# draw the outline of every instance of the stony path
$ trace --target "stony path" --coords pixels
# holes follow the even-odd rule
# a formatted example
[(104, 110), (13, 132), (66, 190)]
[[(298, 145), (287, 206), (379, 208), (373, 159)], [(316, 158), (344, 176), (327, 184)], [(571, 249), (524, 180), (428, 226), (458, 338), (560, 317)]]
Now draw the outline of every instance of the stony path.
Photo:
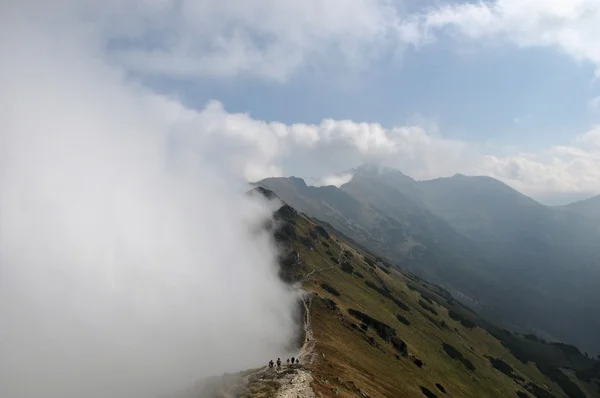
[(280, 379), (281, 387), (276, 396), (276, 398), (317, 398), (311, 386), (313, 378), (310, 372), (302, 369), (300, 369), (295, 373), (286, 375), (281, 381)]
[[(281, 386), (275, 398), (317, 398), (311, 386), (313, 378), (310, 372), (304, 369), (298, 369), (296, 372), (288, 374), (280, 380)], [(313, 336), (310, 313), (311, 298), (306, 294), (303, 298), (303, 302), (305, 309), (305, 318), (304, 323), (305, 341), (300, 351), (299, 356), (301, 363), (305, 365), (312, 363), (315, 359), (314, 347), (316, 343)]]
[[(311, 386), (313, 379), (310, 371), (301, 367), (291, 372), (285, 372), (284, 376), (278, 379), (276, 375), (270, 375), (281, 384), (281, 386), (275, 398), (317, 398)], [(309, 294), (305, 294), (302, 299), (305, 310), (304, 327), (305, 340), (298, 355), (301, 365), (308, 365), (312, 363), (316, 360), (316, 354), (314, 350), (316, 343), (313, 335), (310, 312), (311, 298)], [(235, 398), (240, 390), (254, 380), (261, 379), (271, 372), (280, 373), (276, 371), (264, 368), (245, 377), (222, 392), (224, 398)], [(340, 267), (337, 263), (336, 265), (312, 271), (305, 275), (301, 281), (305, 281), (313, 275), (333, 268)], [(338, 263), (339, 263), (344, 252), (344, 247), (340, 245), (341, 249), (338, 256)]]

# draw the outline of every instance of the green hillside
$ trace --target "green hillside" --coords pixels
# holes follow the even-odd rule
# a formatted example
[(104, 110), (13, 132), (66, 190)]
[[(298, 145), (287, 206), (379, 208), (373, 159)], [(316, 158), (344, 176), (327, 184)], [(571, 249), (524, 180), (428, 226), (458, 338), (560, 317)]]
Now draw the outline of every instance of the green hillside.
[[(417, 278), (408, 276), (373, 257), (355, 243), (346, 240), (332, 229), (308, 218), (285, 204), (276, 214), (275, 236), (284, 253), (281, 259), (281, 277), (291, 283), (300, 283), (311, 296), (309, 312), (314, 345), (313, 362), (304, 366), (313, 377), (312, 388), (321, 397), (532, 397), (600, 397), (600, 363), (587, 358), (572, 346), (547, 344), (534, 336), (523, 336), (499, 328), (485, 322), (470, 310), (458, 303), (443, 289)], [(277, 382), (267, 378), (257, 378), (240, 390), (240, 397), (276, 396)]]
[(595, 220), (572, 211), (543, 206), (493, 178), (457, 176), (427, 181), (416, 181), (398, 171), (367, 166), (359, 168), (350, 182), (340, 187), (310, 187), (298, 178), (269, 178), (258, 183), (277, 193), (283, 200), (314, 218), (324, 221), (377, 255), (391, 260), (398, 267), (444, 287), (456, 298), (494, 322), (526, 334), (538, 334), (548, 340), (572, 343), (594, 354), (600, 353), (600, 319), (597, 315), (597, 304), (600, 300), (600, 291), (596, 286), (600, 276), (600, 252), (597, 243), (600, 239), (600, 227)]

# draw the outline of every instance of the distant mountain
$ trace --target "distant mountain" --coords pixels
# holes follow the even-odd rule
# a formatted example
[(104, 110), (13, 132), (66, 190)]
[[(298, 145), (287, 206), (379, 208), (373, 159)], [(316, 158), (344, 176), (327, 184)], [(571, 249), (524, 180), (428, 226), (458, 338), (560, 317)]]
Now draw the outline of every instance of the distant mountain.
[(572, 211), (586, 217), (600, 219), (600, 195), (581, 201), (576, 202), (562, 207), (560, 208)]
[(470, 304), (495, 321), (525, 332), (535, 332), (548, 338), (574, 343), (593, 352), (600, 352), (600, 318), (597, 305), (600, 301), (600, 230), (597, 222), (578, 212), (544, 206), (502, 183), (489, 177), (469, 177), (461, 175), (427, 181), (417, 181), (396, 170), (363, 165), (357, 169), (352, 180), (341, 187), (310, 187), (298, 178), (276, 178), (263, 180), (259, 184), (276, 192), (284, 201), (313, 217), (323, 220), (375, 253), (391, 260), (399, 266), (428, 280), (442, 285), (463, 301)]

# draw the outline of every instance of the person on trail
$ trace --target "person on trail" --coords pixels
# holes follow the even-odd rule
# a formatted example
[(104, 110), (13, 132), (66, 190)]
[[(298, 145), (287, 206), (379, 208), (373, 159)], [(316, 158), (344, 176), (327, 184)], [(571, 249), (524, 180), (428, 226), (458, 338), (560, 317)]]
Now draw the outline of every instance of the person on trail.
[(291, 362), (292, 366), (293, 366), (295, 362), (294, 363), (295, 360), (293, 356), (291, 359)]
[(300, 364), (299, 363), (299, 358), (296, 358), (296, 365)]
[(270, 367), (268, 368), (273, 368), (274, 364), (273, 360), (270, 360), (268, 366)]
[[(290, 359), (288, 359), (290, 358), (286, 359), (287, 366), (291, 365), (290, 364)], [(292, 360), (293, 362), (293, 359)]]
[(281, 361), (279, 357), (277, 360), (277, 369), (281, 369)]

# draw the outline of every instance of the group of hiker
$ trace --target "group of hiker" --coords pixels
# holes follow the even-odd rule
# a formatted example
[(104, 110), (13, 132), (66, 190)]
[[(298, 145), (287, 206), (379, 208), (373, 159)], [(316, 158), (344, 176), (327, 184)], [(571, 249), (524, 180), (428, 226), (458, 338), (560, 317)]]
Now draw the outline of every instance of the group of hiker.
[[(275, 364), (273, 361), (274, 360), (270, 360), (268, 365), (269, 369), (271, 369), (275, 367), (276, 364), (277, 370), (281, 370), (282, 362), (280, 358), (278, 358)], [(290, 359), (286, 359), (286, 362), (288, 367), (296, 365), (296, 366), (299, 365), (299, 358), (295, 358), (293, 357)]]

